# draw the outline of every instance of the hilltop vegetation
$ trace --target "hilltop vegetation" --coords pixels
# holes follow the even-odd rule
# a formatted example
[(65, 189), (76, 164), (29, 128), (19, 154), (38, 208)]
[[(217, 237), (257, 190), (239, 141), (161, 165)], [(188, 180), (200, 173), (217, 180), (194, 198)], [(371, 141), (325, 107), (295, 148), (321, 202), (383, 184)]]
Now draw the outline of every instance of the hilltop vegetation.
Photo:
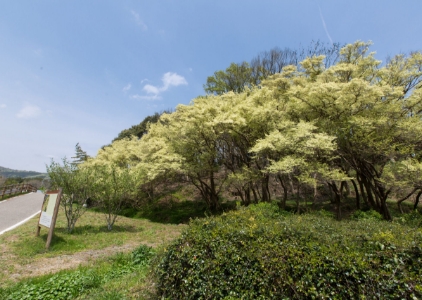
[(47, 178), (47, 174), (33, 171), (29, 171), (15, 170), (3, 167), (0, 167), (0, 187), (7, 185), (11, 185), (15, 184), (26, 183), (30, 184), (40, 189), (42, 185), (46, 185), (49, 183), (45, 179)]
[(43, 173), (32, 171), (20, 170), (16, 170), (3, 167), (0, 166), (0, 176), (7, 177), (5, 178), (14, 177), (26, 178), (31, 177), (45, 177), (47, 173)]
[[(102, 148), (95, 157), (87, 157), (79, 146), (75, 162), (52, 163), (48, 168), (53, 187), (63, 186), (67, 233), (78, 232), (76, 221), (86, 209), (88, 198), (106, 215), (107, 231), (113, 231), (114, 221), (121, 214), (164, 218), (163, 203), (170, 209), (200, 207), (194, 200), (200, 200), (214, 216), (191, 221), (188, 229), (173, 243), (158, 250), (151, 267), (156, 290), (149, 296), (168, 299), (298, 299), (359, 298), (416, 299), (422, 296), (422, 248), (421, 215), (417, 209), (422, 190), (422, 52), (396, 55), (383, 64), (369, 51), (370, 43), (358, 42), (333, 51), (338, 57), (315, 54), (267, 73), (268, 63), (255, 70), (248, 64), (232, 65), (224, 71), (217, 71), (205, 87), (208, 94), (195, 99), (188, 105), (179, 105), (174, 112), (157, 115), (122, 133), (108, 146)], [(93, 285), (94, 292), (101, 285)]]
[(338, 218), (342, 217), (342, 203), (346, 194), (356, 197), (356, 209), (376, 209), (387, 221), (392, 219), (387, 203), (388, 198), (406, 199), (422, 190), (420, 184), (422, 125), (420, 115), (422, 111), (422, 54), (418, 52), (393, 57), (383, 66), (369, 50), (370, 43), (358, 42), (341, 48), (338, 59), (328, 62), (325, 55), (307, 57), (295, 65), (284, 66), (279, 73), (260, 78), (259, 85), (247, 84), (234, 92), (221, 93), (217, 92), (196, 98), (188, 105), (179, 105), (173, 113), (163, 113), (157, 123), (150, 123), (146, 134), (140, 139), (136, 137), (120, 139), (99, 151), (97, 156), (84, 164), (84, 168), (95, 168), (101, 165), (112, 165), (116, 168), (127, 169), (138, 178), (138, 185), (145, 195), (153, 195), (158, 188), (163, 189), (169, 182), (185, 182), (193, 185), (211, 210), (218, 210), (224, 195), (236, 195), (244, 205), (277, 199), (282, 209), (288, 199), (296, 199), (296, 210), (300, 212), (303, 201), (315, 203), (320, 199), (330, 197)]

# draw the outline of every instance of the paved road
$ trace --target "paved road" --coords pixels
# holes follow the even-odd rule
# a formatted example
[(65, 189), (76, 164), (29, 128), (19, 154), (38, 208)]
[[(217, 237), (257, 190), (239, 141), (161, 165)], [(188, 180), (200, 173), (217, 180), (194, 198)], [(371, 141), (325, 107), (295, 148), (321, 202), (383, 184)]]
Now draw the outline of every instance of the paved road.
[(0, 235), (4, 231), (27, 219), (35, 214), (40, 211), (44, 197), (44, 193), (30, 193), (25, 195), (19, 196), (0, 202)]

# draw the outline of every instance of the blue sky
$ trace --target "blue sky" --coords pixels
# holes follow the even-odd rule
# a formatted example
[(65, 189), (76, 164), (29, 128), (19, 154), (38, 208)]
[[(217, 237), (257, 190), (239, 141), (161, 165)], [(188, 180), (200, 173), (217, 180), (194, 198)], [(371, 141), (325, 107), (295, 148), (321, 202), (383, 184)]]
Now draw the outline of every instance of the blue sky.
[(359, 40), (374, 42), (372, 50), (377, 52), (376, 58), (383, 60), (389, 55), (422, 49), (422, 21), (419, 16), (422, 9), (422, 0), (387, 1), (298, 0), (223, 1), (165, 0), (143, 1), (118, 0), (113, 1), (101, 0), (20, 0), (0, 2), (0, 166), (16, 169), (45, 172), (45, 166), (51, 159), (58, 160), (65, 156), (72, 157), (77, 142), (91, 155), (95, 155), (100, 147), (109, 143), (120, 131), (138, 123), (154, 112), (176, 107), (178, 103), (187, 104), (194, 98), (204, 94), (203, 87), (207, 77), (235, 62), (249, 61), (259, 53), (277, 46), (295, 49), (309, 45), (311, 41), (350, 43)]

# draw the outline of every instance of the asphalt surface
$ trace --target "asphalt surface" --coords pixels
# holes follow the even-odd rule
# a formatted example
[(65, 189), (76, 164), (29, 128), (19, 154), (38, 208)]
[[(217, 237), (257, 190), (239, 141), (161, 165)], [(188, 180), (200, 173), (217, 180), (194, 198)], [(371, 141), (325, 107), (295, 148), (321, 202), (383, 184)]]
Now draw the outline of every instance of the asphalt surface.
[(40, 212), (44, 197), (44, 194), (39, 192), (35, 193), (31, 193), (16, 197), (8, 199), (4, 201), (0, 201), (0, 235), (4, 231), (12, 227), (29, 218), (38, 212)]

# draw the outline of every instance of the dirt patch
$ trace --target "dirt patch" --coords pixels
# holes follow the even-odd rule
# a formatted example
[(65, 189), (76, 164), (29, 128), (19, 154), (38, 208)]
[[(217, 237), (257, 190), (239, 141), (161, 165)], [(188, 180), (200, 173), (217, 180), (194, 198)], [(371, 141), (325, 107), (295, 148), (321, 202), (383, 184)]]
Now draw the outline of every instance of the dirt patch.
[[(111, 256), (120, 252), (127, 253), (132, 251), (139, 246), (139, 243), (130, 243), (119, 246), (112, 246), (99, 250), (87, 250), (68, 255), (60, 255), (55, 257), (38, 259), (35, 262), (22, 265), (13, 265), (13, 271), (5, 272), (9, 273), (8, 278), (16, 282), (25, 278), (39, 276), (57, 272), (66, 269), (74, 269), (81, 265), (85, 265), (106, 257)], [(13, 259), (10, 254), (8, 259)], [(151, 244), (147, 246), (156, 246)]]

